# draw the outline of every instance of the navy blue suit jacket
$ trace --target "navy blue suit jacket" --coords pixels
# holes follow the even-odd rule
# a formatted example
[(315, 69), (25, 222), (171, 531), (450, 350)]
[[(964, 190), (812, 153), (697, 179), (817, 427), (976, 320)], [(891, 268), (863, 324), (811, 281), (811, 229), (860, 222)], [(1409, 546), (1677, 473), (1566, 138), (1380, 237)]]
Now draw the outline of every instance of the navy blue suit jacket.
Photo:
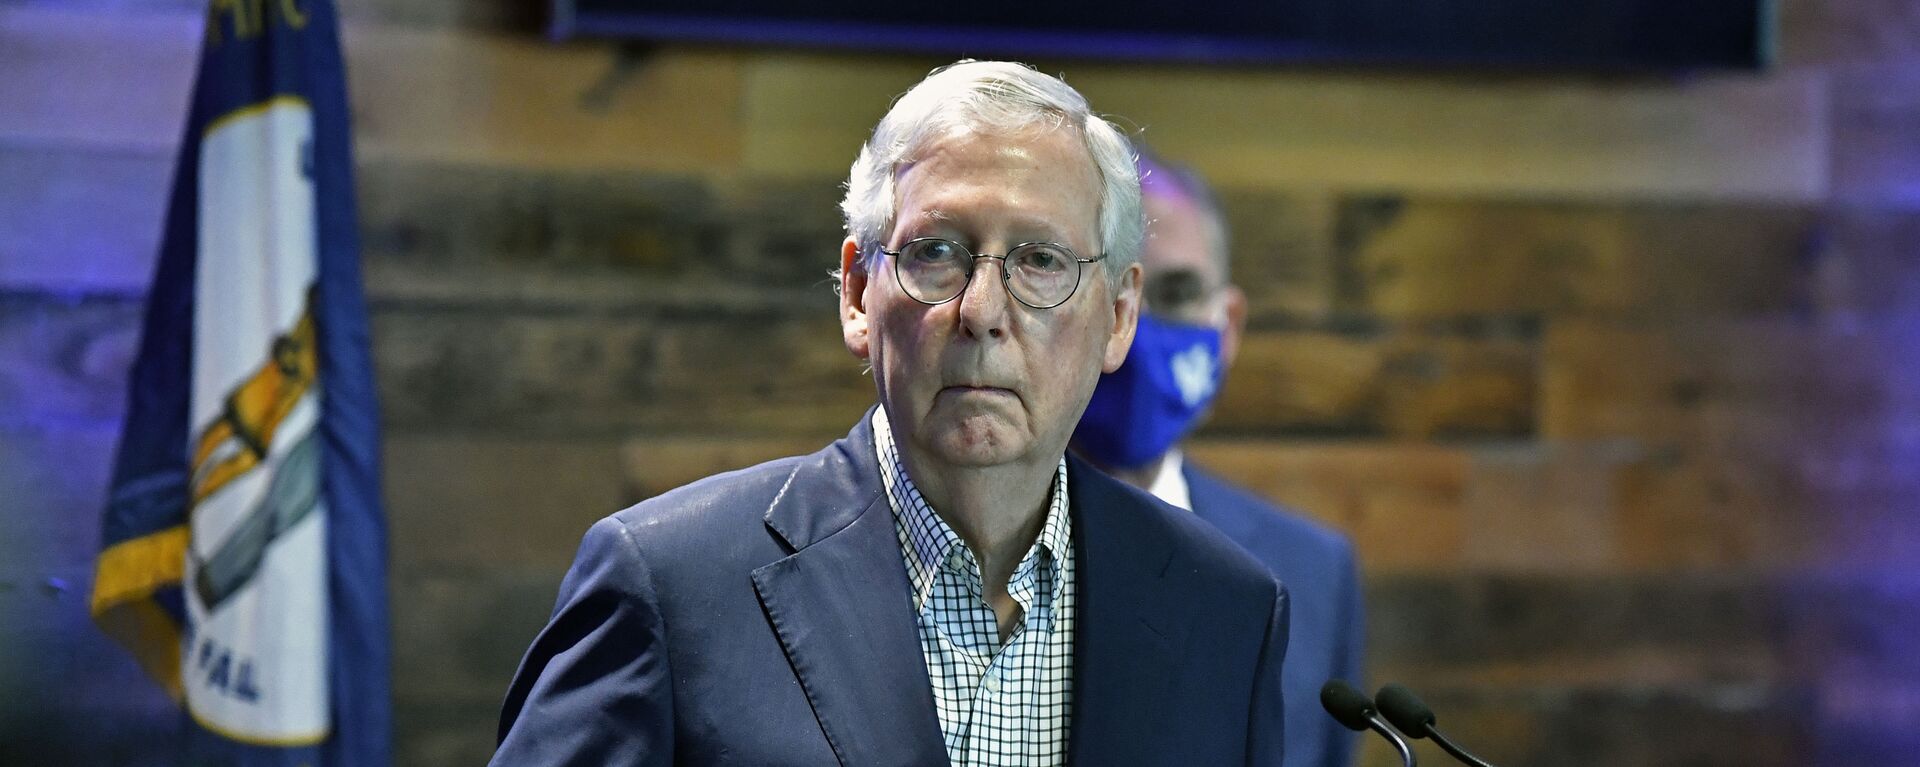
[(1285, 763), (1288, 767), (1340, 767), (1351, 764), (1356, 733), (1338, 724), (1319, 706), (1318, 690), (1331, 677), (1361, 684), (1364, 630), (1360, 581), (1351, 545), (1343, 536), (1271, 504), (1188, 463), (1183, 468), (1194, 513), (1215, 526), (1264, 563), (1287, 588), (1292, 617), (1287, 655), (1282, 674), (1286, 698), (1287, 751)]
[[(522, 662), (504, 703), (495, 765), (944, 765), (947, 759), (915, 626), (904, 565), (877, 465), (869, 420), (864, 418), (851, 434), (824, 450), (706, 479), (626, 509), (593, 525), (563, 583), (555, 611)], [(1069, 458), (1077, 595), (1069, 760), (1081, 765), (1279, 765), (1283, 749), (1283, 696), (1276, 672), (1287, 648), (1288, 598), (1268, 571), (1210, 526)]]

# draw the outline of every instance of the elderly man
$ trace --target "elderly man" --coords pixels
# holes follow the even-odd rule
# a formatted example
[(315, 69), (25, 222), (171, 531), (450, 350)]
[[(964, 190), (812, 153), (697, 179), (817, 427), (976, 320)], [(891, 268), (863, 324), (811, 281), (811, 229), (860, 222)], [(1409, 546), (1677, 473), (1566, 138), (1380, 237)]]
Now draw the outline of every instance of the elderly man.
[(880, 401), (845, 438), (820, 451), (706, 479), (610, 516), (589, 530), (550, 620), (525, 657), (504, 705), (496, 765), (982, 765), (1279, 764), (1283, 726), (1278, 671), (1287, 645), (1288, 599), (1270, 573), (1210, 527), (1064, 454), (1100, 373), (1118, 368), (1132, 340), (1139, 298), (1140, 189), (1127, 142), (1064, 83), (1017, 64), (967, 61), (936, 72), (902, 97), (882, 120), (853, 166), (844, 207), (849, 235), (841, 248), (840, 315), (847, 349), (870, 365)]
[(1292, 609), (1289, 650), (1284, 670), (1289, 767), (1337, 767), (1351, 763), (1355, 733), (1339, 725), (1319, 708), (1318, 689), (1332, 677), (1359, 682), (1364, 628), (1358, 575), (1351, 544), (1339, 534), (1260, 498), (1186, 462), (1178, 444), (1203, 418), (1237, 351), (1245, 320), (1245, 297), (1229, 280), (1228, 230), (1211, 190), (1195, 172), (1162, 161), (1143, 149), (1139, 160), (1148, 233), (1139, 264), (1144, 268), (1143, 304), (1135, 339), (1124, 365), (1102, 377), (1073, 440), (1073, 450), (1117, 476), (1214, 525), (1261, 560), (1287, 585)]

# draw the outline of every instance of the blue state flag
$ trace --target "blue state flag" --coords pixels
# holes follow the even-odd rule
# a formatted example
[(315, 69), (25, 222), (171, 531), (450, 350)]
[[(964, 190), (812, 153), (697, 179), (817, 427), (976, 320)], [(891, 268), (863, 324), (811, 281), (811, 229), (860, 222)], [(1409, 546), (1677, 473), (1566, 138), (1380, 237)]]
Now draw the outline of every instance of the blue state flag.
[(359, 263), (345, 82), (335, 12), (329, 0), (212, 0), (139, 354), (132, 372), (127, 419), (114, 468), (90, 608), (100, 626), (125, 644), (191, 718), (185, 761), (197, 765), (387, 765), (391, 756), (385, 529), (379, 501), (378, 420)]

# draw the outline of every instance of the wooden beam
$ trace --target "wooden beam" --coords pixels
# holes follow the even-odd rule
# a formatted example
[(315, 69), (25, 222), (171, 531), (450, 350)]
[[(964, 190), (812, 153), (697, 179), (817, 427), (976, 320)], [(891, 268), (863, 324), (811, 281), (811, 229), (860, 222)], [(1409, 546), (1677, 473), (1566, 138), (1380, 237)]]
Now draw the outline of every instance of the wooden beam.
[[(1817, 73), (1612, 81), (1575, 78), (1467, 78), (1396, 73), (1292, 72), (1075, 63), (1069, 67), (1042, 63), (1043, 71), (1063, 72), (1099, 110), (1139, 129), (1165, 155), (1192, 163), (1221, 184), (1447, 194), (1817, 200), (1827, 191), (1825, 82)], [(942, 62), (924, 58), (765, 53), (747, 63), (743, 165), (753, 171), (803, 175), (842, 172), (889, 102)]]

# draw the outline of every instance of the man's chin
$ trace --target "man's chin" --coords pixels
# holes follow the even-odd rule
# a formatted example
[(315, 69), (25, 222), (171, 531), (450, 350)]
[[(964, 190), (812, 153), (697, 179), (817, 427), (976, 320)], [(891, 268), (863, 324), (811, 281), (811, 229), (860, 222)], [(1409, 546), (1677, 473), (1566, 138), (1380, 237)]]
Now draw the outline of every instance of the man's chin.
[(929, 430), (927, 443), (937, 460), (952, 466), (970, 468), (982, 468), (1012, 463), (1029, 455), (1032, 440), (1026, 432), (1008, 419), (992, 413), (982, 413), (954, 419), (938, 419), (927, 425)]

